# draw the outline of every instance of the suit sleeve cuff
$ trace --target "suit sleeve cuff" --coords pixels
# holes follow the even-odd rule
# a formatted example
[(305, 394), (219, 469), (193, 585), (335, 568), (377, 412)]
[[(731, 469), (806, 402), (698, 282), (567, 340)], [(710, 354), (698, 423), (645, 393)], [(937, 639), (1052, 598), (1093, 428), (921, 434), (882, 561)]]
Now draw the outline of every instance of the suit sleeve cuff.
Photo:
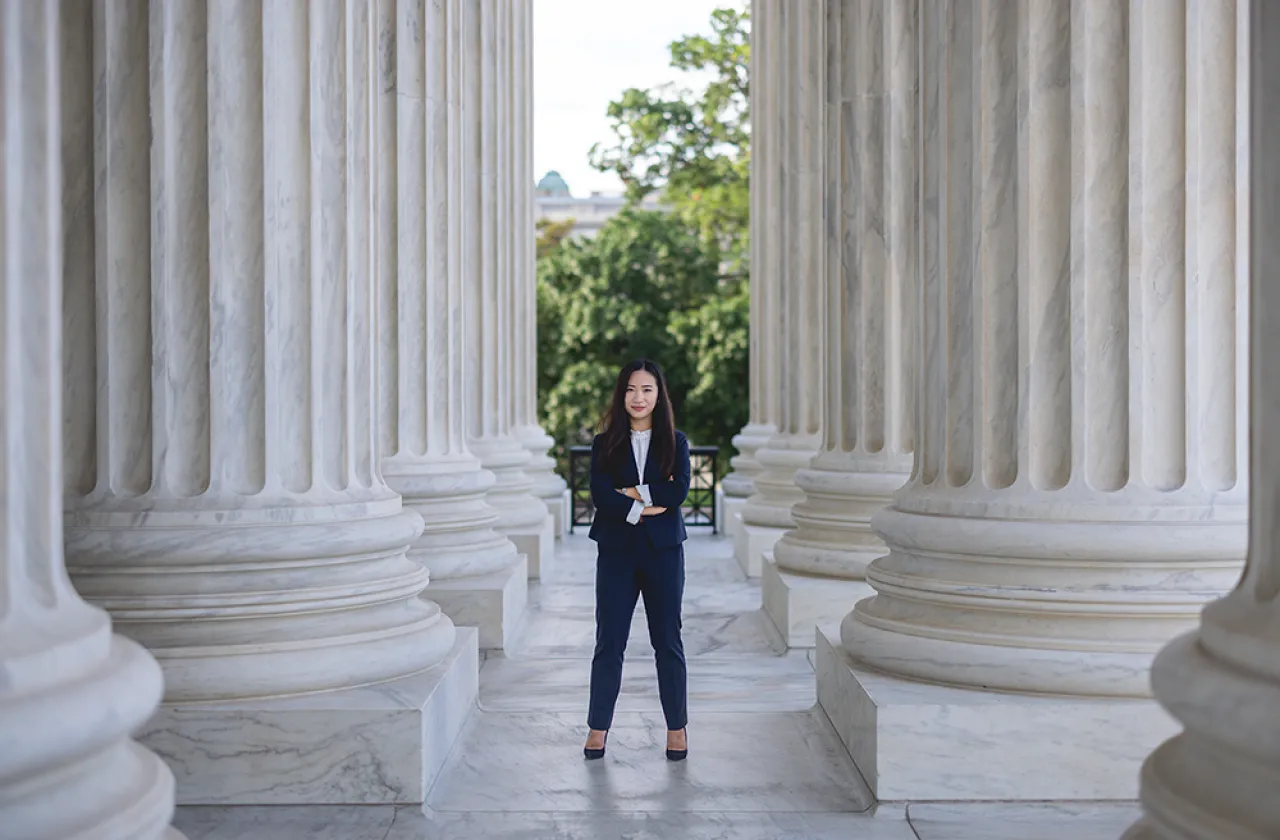
[(637, 486), (637, 490), (640, 494), (644, 502), (645, 506), (653, 506), (653, 502), (650, 490), (649, 485), (645, 484)]
[(633, 501), (632, 507), (626, 519), (629, 523), (634, 525), (639, 523), (645, 506), (641, 501)]

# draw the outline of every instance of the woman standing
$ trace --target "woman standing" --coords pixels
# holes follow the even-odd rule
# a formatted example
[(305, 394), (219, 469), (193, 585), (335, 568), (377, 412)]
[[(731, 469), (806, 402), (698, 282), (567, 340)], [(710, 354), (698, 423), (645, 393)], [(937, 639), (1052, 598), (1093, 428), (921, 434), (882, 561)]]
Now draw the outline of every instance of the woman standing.
[(590, 732), (583, 752), (588, 760), (603, 757), (622, 678), (623, 659), (637, 598), (643, 596), (651, 644), (655, 652), (660, 699), (667, 725), (667, 759), (677, 761), (687, 758), (686, 666), (681, 635), (681, 606), (684, 582), (683, 543), (687, 536), (681, 510), (690, 486), (689, 442), (676, 428), (665, 380), (657, 363), (641, 359), (624, 366), (617, 379), (611, 405), (594, 440), (591, 463), (591, 492), (596, 514), (589, 535), (598, 545), (596, 584), (596, 643), (592, 665), (588, 724)]

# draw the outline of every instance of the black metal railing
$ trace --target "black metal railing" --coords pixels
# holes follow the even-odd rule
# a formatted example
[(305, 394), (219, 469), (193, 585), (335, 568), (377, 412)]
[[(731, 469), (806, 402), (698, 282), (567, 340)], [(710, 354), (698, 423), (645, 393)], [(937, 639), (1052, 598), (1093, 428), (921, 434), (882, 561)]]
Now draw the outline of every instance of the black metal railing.
[[(718, 480), (717, 458), (719, 450), (718, 446), (695, 446), (690, 448), (691, 483), (689, 493), (682, 510), (686, 525), (692, 527), (710, 527), (716, 534), (716, 495), (715, 490)], [(570, 446), (568, 450), (568, 473), (567, 480), (571, 494), (572, 506), (570, 525), (571, 533), (576, 526), (590, 526), (594, 517), (594, 507), (591, 500), (590, 485), (590, 446)]]

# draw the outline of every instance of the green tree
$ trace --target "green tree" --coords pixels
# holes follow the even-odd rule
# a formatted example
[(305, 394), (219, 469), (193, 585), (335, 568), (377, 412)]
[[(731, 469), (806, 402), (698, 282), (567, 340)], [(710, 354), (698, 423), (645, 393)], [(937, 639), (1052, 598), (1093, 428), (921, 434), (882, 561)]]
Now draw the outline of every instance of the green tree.
[(568, 219), (557, 221), (541, 217), (536, 223), (537, 236), (536, 243), (536, 256), (539, 260), (550, 253), (558, 247), (560, 243), (570, 235), (575, 225), (575, 219)]
[(689, 35), (670, 44), (671, 66), (680, 70), (710, 73), (710, 81), (698, 91), (670, 84), (649, 90), (630, 88), (607, 107), (616, 139), (610, 145), (596, 144), (591, 151), (591, 164), (600, 171), (616, 173), (626, 186), (628, 197), (634, 202), (660, 189), (662, 201), (719, 251), (730, 272), (742, 274), (747, 271), (749, 204), (749, 91), (748, 74), (750, 47), (747, 11), (721, 7), (711, 14), (712, 35)]
[(653, 358), (665, 368), (679, 424), (695, 443), (720, 445), (727, 459), (730, 439), (747, 420), (747, 356), (748, 300), (745, 280), (722, 276), (720, 253), (703, 241), (698, 232), (678, 216), (630, 208), (608, 221), (593, 239), (567, 239), (539, 262), (538, 310), (539, 396), (542, 426), (561, 444), (589, 443), (622, 364), (640, 357)]

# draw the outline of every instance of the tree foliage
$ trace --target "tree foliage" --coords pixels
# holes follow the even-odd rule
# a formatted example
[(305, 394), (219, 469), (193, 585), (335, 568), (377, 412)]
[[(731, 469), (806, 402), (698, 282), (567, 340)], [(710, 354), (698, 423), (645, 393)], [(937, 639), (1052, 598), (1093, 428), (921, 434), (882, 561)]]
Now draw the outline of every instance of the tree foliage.
[(539, 263), (538, 309), (539, 395), (543, 427), (561, 444), (588, 443), (610, 395), (617, 372), (625, 363), (640, 357), (652, 358), (664, 366), (679, 424), (694, 442), (725, 446), (747, 420), (747, 329), (749, 304), (743, 279), (721, 277), (719, 258), (681, 218), (666, 213), (628, 209), (606, 223), (595, 238), (566, 240)]
[[(684, 71), (698, 71), (709, 80), (696, 91), (672, 85), (650, 90), (629, 89), (608, 107), (616, 142), (591, 149), (592, 165), (617, 174), (626, 186), (630, 207), (607, 222), (594, 239), (571, 239), (549, 226), (540, 228), (538, 280), (539, 400), (542, 426), (562, 445), (589, 442), (622, 365), (638, 357), (653, 357), (667, 373), (678, 422), (695, 443), (720, 445), (723, 459), (732, 453), (731, 439), (748, 420), (748, 183), (749, 165), (748, 88), (749, 37), (746, 12), (728, 8), (713, 12), (710, 35), (688, 35), (670, 44), (671, 66)], [(668, 213), (641, 210), (636, 204), (657, 190)]]
[(670, 44), (671, 67), (710, 74), (710, 79), (700, 91), (669, 84), (649, 90), (628, 89), (607, 108), (616, 140), (610, 145), (595, 144), (591, 152), (592, 165), (600, 171), (615, 173), (626, 185), (628, 197), (635, 201), (660, 189), (663, 203), (698, 231), (704, 240), (714, 244), (733, 273), (746, 271), (749, 201), (749, 94), (748, 73), (750, 46), (747, 12), (728, 7), (714, 10), (711, 20), (712, 35), (688, 35)]

